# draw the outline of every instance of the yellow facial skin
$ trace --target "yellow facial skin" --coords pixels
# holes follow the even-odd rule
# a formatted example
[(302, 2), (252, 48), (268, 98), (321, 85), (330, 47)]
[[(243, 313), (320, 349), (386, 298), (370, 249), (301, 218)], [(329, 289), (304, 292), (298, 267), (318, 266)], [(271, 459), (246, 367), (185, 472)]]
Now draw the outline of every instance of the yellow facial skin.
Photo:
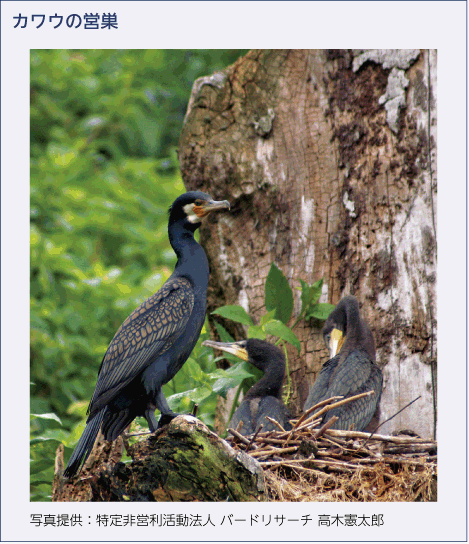
[(332, 358), (339, 353), (342, 346), (344, 342), (345, 337), (342, 332), (338, 329), (332, 329), (331, 335), (329, 344), (330, 358)]
[(230, 343), (214, 342), (216, 341), (207, 340), (202, 343), (203, 346), (211, 347), (215, 349), (218, 349), (222, 351), (230, 353), (236, 356), (245, 361), (248, 361), (248, 355), (246, 350), (243, 346), (236, 342)]

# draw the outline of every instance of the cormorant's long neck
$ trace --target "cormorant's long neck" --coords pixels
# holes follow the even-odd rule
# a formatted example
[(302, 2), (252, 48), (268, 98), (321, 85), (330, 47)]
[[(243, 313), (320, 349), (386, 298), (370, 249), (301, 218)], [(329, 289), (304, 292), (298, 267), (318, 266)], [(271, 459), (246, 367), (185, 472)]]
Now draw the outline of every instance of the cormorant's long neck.
[(177, 261), (175, 269), (175, 273), (191, 278), (196, 286), (207, 287), (209, 275), (209, 267), (207, 258), (205, 252), (195, 239), (194, 234), (197, 227), (183, 220), (179, 220), (170, 224), (168, 228), (169, 241), (177, 257)]
[(285, 365), (283, 361), (275, 359), (271, 359), (266, 369), (263, 377), (256, 382), (253, 387), (250, 388), (245, 397), (247, 399), (257, 397), (272, 396), (281, 399), (281, 391), (285, 370)]
[(359, 346), (365, 349), (371, 358), (374, 360), (376, 359), (374, 339), (371, 331), (366, 322), (361, 317), (358, 308), (347, 307), (347, 323), (346, 338), (343, 347), (341, 351), (348, 352)]

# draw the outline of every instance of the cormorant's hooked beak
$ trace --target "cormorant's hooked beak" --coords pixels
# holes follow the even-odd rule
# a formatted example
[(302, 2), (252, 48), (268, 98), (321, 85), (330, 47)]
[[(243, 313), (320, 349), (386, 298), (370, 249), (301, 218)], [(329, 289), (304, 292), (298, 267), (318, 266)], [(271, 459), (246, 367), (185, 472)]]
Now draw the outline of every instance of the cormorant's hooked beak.
[(210, 213), (210, 212), (219, 210), (226, 209), (230, 210), (230, 204), (227, 200), (219, 201), (209, 200), (211, 201), (205, 201), (199, 205), (194, 205), (193, 210), (196, 215), (200, 218), (204, 217)]
[(222, 351), (230, 353), (242, 359), (243, 360), (248, 361), (248, 354), (243, 342), (236, 342), (228, 343), (218, 342), (207, 340), (202, 343), (202, 346), (212, 347), (212, 348), (221, 350)]
[(345, 337), (342, 332), (338, 329), (332, 329), (331, 336), (329, 344), (330, 358), (332, 358), (339, 353), (340, 349), (341, 349), (344, 342)]

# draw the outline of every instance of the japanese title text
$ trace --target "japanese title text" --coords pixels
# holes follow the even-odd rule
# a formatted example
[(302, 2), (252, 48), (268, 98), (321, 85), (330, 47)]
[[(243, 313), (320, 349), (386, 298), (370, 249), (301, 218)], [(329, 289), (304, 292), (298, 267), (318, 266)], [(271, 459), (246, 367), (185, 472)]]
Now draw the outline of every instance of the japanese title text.
[(23, 29), (28, 27), (32, 27), (38, 29), (42, 27), (48, 27), (54, 29), (61, 27), (77, 29), (80, 28), (92, 30), (109, 29), (118, 29), (117, 17), (116, 13), (103, 13), (102, 15), (90, 13), (86, 13), (83, 15), (76, 14), (62, 15), (57, 14), (48, 16), (44, 14), (33, 14), (28, 17), (20, 13), (18, 16), (13, 16), (14, 24), (13, 28), (18, 28)]

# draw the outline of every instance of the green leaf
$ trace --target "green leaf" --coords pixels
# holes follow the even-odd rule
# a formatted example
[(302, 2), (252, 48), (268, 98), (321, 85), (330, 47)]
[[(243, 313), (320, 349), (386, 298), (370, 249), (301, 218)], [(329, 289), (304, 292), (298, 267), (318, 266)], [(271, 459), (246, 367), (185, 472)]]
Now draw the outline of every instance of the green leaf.
[(219, 308), (212, 312), (212, 314), (219, 315), (227, 319), (249, 326), (253, 325), (252, 320), (245, 310), (241, 306), (235, 305), (228, 305)]
[(288, 281), (281, 270), (273, 263), (272, 264), (265, 283), (265, 301), (266, 307), (269, 312), (275, 309), (275, 314), (276, 318), (284, 323), (287, 323), (291, 316), (293, 309), (293, 293)]
[(311, 306), (305, 318), (314, 318), (320, 320), (325, 320), (329, 317), (330, 313), (334, 310), (335, 306), (328, 303), (318, 303), (312, 306)]
[(304, 281), (300, 279), (301, 289), (301, 302), (302, 304), (301, 309), (301, 313), (309, 311), (310, 306), (316, 302), (319, 298), (322, 292), (323, 279), (319, 280), (310, 286)]
[(255, 338), (263, 340), (267, 339), (266, 338), (266, 332), (265, 334), (263, 327), (254, 325), (249, 327), (248, 332), (248, 338)]
[(267, 313), (262, 316), (260, 321), (260, 325), (263, 326), (268, 322), (274, 319), (275, 314), (276, 310), (275, 309)]
[(302, 351), (301, 350), (301, 345), (299, 341), (294, 332), (280, 321), (271, 321), (265, 325), (265, 331), (269, 334), (276, 336), (288, 342), (297, 348), (298, 352)]
[[(252, 377), (254, 375), (247, 371), (245, 361), (241, 361), (236, 364), (225, 371), (221, 371), (223, 374), (216, 381), (213, 386), (213, 391), (219, 395), (223, 396), (225, 399), (228, 390), (238, 386), (244, 379)], [(218, 373), (212, 373), (211, 376), (215, 376)]]
[(217, 331), (222, 342), (234, 342), (234, 339), (226, 330), (221, 324), (214, 321), (215, 327)]
[(47, 413), (43, 414), (31, 414), (30, 416), (30, 420), (37, 419), (45, 419), (52, 420), (50, 419), (57, 421), (59, 424), (63, 424), (62, 423), (59, 417), (54, 413)]
[(44, 470), (49, 469), (53, 467), (53, 460), (51, 459), (46, 459), (44, 460), (32, 461), (30, 464), (30, 474), (36, 474), (43, 471)]
[(201, 402), (213, 393), (212, 388), (204, 384), (203, 386), (179, 393), (174, 394), (167, 398), (170, 407), (174, 408), (177, 404), (186, 397), (197, 404)]
[(57, 438), (46, 437), (41, 437), (43, 436), (39, 437), (31, 438), (30, 443), (31, 446), (35, 445), (49, 441), (53, 441), (59, 443), (61, 442), (56, 439)]

